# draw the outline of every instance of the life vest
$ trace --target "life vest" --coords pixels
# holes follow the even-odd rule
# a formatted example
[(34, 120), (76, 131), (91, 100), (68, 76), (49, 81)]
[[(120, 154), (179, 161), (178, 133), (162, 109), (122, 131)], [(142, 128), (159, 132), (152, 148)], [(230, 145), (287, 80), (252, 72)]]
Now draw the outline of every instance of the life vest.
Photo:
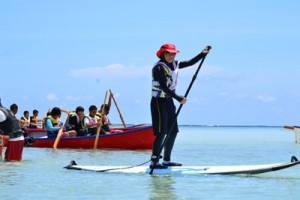
[[(96, 115), (93, 117), (92, 117), (89, 115), (87, 115), (87, 116), (89, 120), (90, 125), (91, 123), (94, 124), (98, 122), (100, 118)], [(94, 125), (89, 128), (94, 128), (98, 126), (96, 125)]]
[(21, 122), (21, 127), (29, 127), (30, 123), (30, 118), (26, 118), (25, 116), (22, 116), (21, 119), (22, 120), (26, 122)]
[[(163, 62), (159, 62), (154, 66), (156, 67), (157, 65), (161, 65), (165, 73), (167, 81), (166, 83), (167, 87), (171, 90), (175, 90), (177, 86), (178, 72), (178, 67), (179, 61), (177, 64), (174, 60), (173, 64), (174, 68), (174, 70), (173, 70)], [(158, 80), (155, 80), (153, 74), (152, 76), (152, 96), (158, 98), (164, 98), (166, 97), (166, 93), (162, 90)]]
[(107, 115), (103, 115), (103, 120), (102, 118), (103, 127), (105, 125), (109, 125), (110, 124), (109, 121), (109, 117), (108, 119)]
[(84, 122), (85, 118), (89, 118), (88, 119), (90, 123), (90, 117), (88, 115), (84, 115), (81, 121), (80, 120), (81, 128), (85, 129), (86, 128), (87, 128)]
[(100, 119), (101, 117), (101, 113), (97, 112), (96, 114)]
[[(58, 125), (58, 120), (52, 117), (53, 116), (49, 116), (45, 118), (45, 123), (47, 119), (50, 119), (53, 127), (57, 127)], [(48, 127), (44, 127), (47, 129), (48, 129)], [(45, 124), (46, 126), (46, 123)]]
[(23, 136), (23, 132), (20, 125), (19, 120), (15, 117), (11, 111), (5, 108), (0, 106), (0, 109), (6, 116), (7, 117), (5, 121), (1, 122), (0, 123), (0, 129), (6, 134), (8, 134), (10, 139), (17, 138), (21, 136)]
[(75, 112), (71, 112), (68, 117), (65, 124), (65, 127), (75, 127), (75, 124), (70, 124), (70, 118), (76, 116), (78, 122), (78, 117), (76, 113)]
[[(84, 116), (80, 121), (78, 114), (77, 116), (76, 112), (71, 112), (66, 122), (66, 126), (69, 127), (74, 127), (79, 130), (80, 129), (86, 128), (86, 126), (84, 124), (84, 119), (89, 116), (84, 115)], [(70, 125), (70, 118), (76, 118), (76, 120), (74, 121), (72, 120)], [(73, 124), (74, 123), (76, 124)]]
[(39, 119), (35, 116), (31, 116), (30, 118), (30, 122), (35, 124), (37, 125), (32, 125), (32, 127), (41, 128), (42, 128), (42, 124), (44, 124), (40, 121), (36, 121)]

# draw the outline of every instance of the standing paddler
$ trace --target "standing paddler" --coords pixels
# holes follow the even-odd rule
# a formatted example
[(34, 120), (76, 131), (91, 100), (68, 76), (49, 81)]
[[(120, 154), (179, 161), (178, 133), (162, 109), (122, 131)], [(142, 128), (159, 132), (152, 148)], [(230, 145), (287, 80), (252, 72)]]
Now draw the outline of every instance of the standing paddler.
[[(178, 128), (176, 112), (176, 108), (174, 104), (173, 98), (177, 100), (181, 104), (185, 104), (187, 100), (184, 96), (177, 95), (176, 92), (178, 73), (178, 69), (184, 68), (193, 65), (205, 57), (209, 53), (210, 46), (208, 46), (199, 54), (190, 60), (178, 62), (175, 58), (176, 54), (179, 53), (174, 44), (163, 44), (156, 54), (159, 59), (160, 59), (152, 69), (152, 87), (151, 110), (153, 131), (156, 137), (153, 143), (150, 168), (166, 168), (169, 166), (181, 166), (181, 163), (171, 162), (171, 154), (178, 131)], [(163, 160), (162, 164), (159, 163), (160, 155), (162, 148), (164, 149)], [(171, 127), (173, 127), (171, 131)], [(166, 138), (166, 134), (168, 134)]]
[(19, 121), (16, 117), (12, 112), (12, 111), (2, 106), (1, 102), (1, 98), (0, 101), (0, 128), (4, 133), (9, 135), (9, 139), (6, 150), (5, 155), (5, 160), (8, 161), (18, 161), (22, 160), (22, 155), (24, 144), (24, 140), (23, 131), (21, 128)]

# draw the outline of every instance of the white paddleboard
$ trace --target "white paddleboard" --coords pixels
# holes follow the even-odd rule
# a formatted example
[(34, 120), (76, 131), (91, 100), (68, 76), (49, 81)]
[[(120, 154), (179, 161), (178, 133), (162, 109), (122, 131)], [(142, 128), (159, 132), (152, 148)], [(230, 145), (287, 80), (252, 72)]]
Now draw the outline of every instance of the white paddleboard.
[[(283, 163), (272, 164), (254, 165), (227, 166), (183, 166), (169, 167), (165, 169), (154, 169), (153, 174), (211, 174), (220, 175), (249, 174), (256, 174), (270, 172), (280, 170), (294, 166), (300, 164), (300, 163), (294, 155), (291, 159), (291, 162)], [(66, 169), (79, 170), (102, 172), (127, 173), (148, 173), (152, 170), (147, 166), (91, 166), (77, 165), (75, 161), (71, 161), (69, 165), (65, 167)]]

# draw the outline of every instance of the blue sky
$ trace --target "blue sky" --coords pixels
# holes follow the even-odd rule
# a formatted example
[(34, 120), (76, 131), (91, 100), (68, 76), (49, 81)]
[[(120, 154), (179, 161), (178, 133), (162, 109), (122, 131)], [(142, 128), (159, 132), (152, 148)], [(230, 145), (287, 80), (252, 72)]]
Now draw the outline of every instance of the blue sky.
[[(202, 67), (179, 117), (179, 124), (218, 125), (298, 125), (300, 118), (299, 109), (300, 97), (299, 82), (300, 11), (300, 2), (296, 0), (279, 1), (263, 0), (241, 1), (236, 0), (182, 1), (142, 1), (56, 0), (41, 1), (35, 0), (11, 0), (2, 2), (0, 6), (0, 62), (1, 76), (0, 80), (2, 104), (8, 107), (13, 103), (19, 104), (19, 117), (26, 110), (39, 109), (41, 118), (50, 107), (59, 106), (73, 111), (79, 104), (87, 110), (92, 103), (98, 106), (103, 103), (105, 91), (111, 89), (114, 93), (125, 122), (135, 124), (151, 122), (150, 106), (151, 82), (151, 68), (157, 60), (155, 53), (163, 43), (174, 43), (181, 52), (175, 58), (179, 60), (188, 60), (197, 54), (209, 43), (213, 48)], [(178, 94), (184, 94), (199, 63), (194, 66), (180, 71)], [(117, 110), (113, 105), (109, 118), (114, 123), (121, 123)]]

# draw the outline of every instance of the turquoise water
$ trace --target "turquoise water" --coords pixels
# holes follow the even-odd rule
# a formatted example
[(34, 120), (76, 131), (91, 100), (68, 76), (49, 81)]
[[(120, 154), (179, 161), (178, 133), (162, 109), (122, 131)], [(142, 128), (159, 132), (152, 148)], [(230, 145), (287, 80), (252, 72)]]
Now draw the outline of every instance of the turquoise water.
[[(252, 176), (190, 175), (175, 175), (151, 176), (147, 174), (131, 174), (103, 173), (69, 170), (63, 169), (71, 160), (75, 160), (78, 164), (85, 165), (133, 165), (145, 162), (149, 159), (150, 151), (86, 150), (60, 149), (56, 151), (49, 149), (24, 148), (23, 162), (0, 162), (0, 199), (106, 199), (210, 199), (299, 199), (300, 173), (300, 165), (285, 170)], [(173, 152), (173, 160), (181, 162), (185, 165), (243, 165), (288, 162), (292, 155), (300, 157), (300, 145), (295, 145), (293, 132), (276, 127), (211, 127), (181, 126), (179, 134)]]

